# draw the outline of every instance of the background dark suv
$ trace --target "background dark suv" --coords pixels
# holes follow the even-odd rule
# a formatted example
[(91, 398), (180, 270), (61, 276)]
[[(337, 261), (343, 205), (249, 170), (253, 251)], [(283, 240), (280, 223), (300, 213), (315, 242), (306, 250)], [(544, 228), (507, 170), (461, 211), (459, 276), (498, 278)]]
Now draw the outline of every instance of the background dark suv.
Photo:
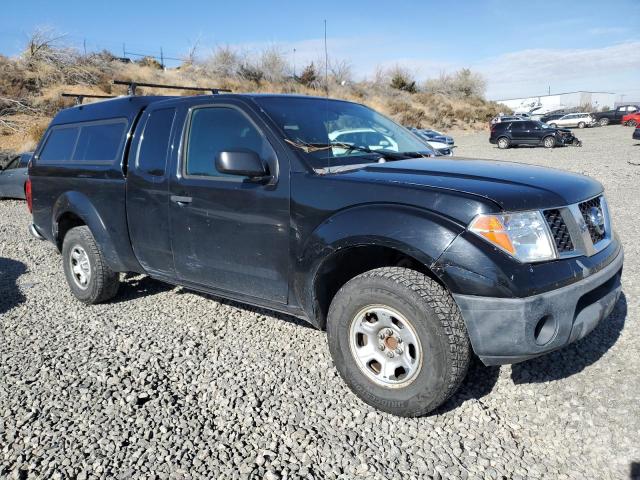
[(527, 121), (522, 120), (516, 121), (498, 123), (491, 126), (490, 143), (497, 144), (499, 148), (504, 149), (518, 145), (542, 145), (547, 148), (552, 148), (556, 146), (572, 143), (575, 139), (569, 130), (554, 128), (538, 121)]

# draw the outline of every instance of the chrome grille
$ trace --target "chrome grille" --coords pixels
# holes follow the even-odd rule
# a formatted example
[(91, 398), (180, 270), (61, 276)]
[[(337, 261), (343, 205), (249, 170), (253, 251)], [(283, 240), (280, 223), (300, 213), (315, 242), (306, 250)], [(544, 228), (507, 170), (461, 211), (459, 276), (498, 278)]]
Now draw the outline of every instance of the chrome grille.
[(551, 209), (543, 212), (548, 225), (551, 231), (557, 251), (560, 253), (573, 252), (574, 247), (569, 230), (563, 218), (559, 209)]
[[(581, 214), (588, 229), (591, 241), (595, 244), (604, 239), (606, 235), (606, 230), (604, 226), (604, 212), (601, 203), (601, 197), (597, 197), (579, 204), (579, 209)], [(599, 212), (599, 214), (602, 219), (602, 227), (599, 228), (595, 223), (594, 225), (593, 212)]]

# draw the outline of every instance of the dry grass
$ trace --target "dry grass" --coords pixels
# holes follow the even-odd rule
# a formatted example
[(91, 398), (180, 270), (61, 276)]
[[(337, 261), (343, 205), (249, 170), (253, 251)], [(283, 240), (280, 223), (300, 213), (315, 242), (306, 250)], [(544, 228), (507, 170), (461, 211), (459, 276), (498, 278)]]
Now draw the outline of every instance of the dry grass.
[[(73, 105), (73, 99), (61, 97), (62, 92), (119, 95), (126, 95), (126, 87), (111, 85), (111, 79), (123, 79), (143, 83), (174, 84), (190, 86), (228, 88), (235, 92), (270, 92), (321, 96), (325, 94), (325, 79), (317, 71), (313, 81), (302, 81), (289, 75), (283, 56), (275, 47), (253, 56), (233, 51), (227, 47), (218, 49), (206, 60), (199, 62), (185, 62), (181, 68), (162, 70), (152, 61), (124, 64), (107, 52), (83, 56), (74, 51), (45, 43), (37, 48), (29, 49), (19, 58), (0, 57), (0, 136), (0, 149), (20, 150), (33, 148), (50, 120), (60, 109)], [(485, 128), (487, 120), (505, 108), (471, 93), (467, 95), (419, 91), (409, 73), (403, 71), (403, 83), (396, 78), (401, 70), (381, 71), (373, 82), (355, 82), (351, 80), (351, 68), (347, 61), (331, 64), (328, 86), (329, 96), (365, 104), (410, 127), (449, 129), (472, 129)], [(141, 95), (160, 94), (194, 94), (188, 91), (179, 92), (142, 87), (136, 92)], [(459, 82), (466, 88), (469, 83)]]

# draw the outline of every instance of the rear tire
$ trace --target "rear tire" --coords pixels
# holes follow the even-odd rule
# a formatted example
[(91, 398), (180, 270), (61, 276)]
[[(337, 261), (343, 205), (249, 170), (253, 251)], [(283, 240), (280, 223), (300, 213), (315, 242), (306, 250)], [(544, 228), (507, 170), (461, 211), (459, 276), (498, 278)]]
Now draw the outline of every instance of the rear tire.
[(354, 278), (342, 287), (331, 303), (327, 321), (328, 343), (333, 360), (342, 378), (355, 394), (371, 406), (398, 416), (411, 417), (424, 415), (441, 405), (458, 389), (466, 374), (471, 350), (465, 325), (457, 305), (446, 290), (430, 278), (416, 271), (398, 267), (386, 267), (369, 271)]
[(497, 141), (498, 148), (503, 149), (507, 149), (511, 146), (510, 143), (509, 139), (506, 137), (500, 137)]
[(610, 122), (608, 118), (601, 118), (598, 122), (599, 125), (602, 126), (607, 126)]
[(551, 136), (548, 136), (543, 139), (543, 144), (545, 148), (554, 148), (556, 145), (556, 141), (555, 137)]
[(113, 271), (108, 267), (100, 250), (88, 226), (79, 226), (68, 231), (64, 238), (62, 250), (63, 264), (66, 279), (73, 294), (78, 300), (86, 304), (94, 304), (106, 301), (114, 297), (117, 293), (119, 286), (119, 273)]

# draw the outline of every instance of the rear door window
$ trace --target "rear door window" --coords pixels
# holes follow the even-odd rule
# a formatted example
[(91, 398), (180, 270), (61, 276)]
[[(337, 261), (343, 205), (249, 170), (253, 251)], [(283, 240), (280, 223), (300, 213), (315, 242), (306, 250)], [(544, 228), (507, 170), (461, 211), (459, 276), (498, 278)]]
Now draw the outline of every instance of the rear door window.
[(140, 144), (137, 160), (137, 167), (139, 171), (154, 176), (164, 176), (172, 126), (175, 113), (175, 108), (170, 108), (152, 111), (145, 126)]
[(120, 120), (86, 125), (82, 126), (75, 151), (73, 157), (73, 161), (86, 162), (110, 162), (115, 160), (124, 139), (125, 129), (127, 125), (126, 121)]
[(79, 133), (79, 127), (65, 127), (63, 128), (56, 128), (52, 129), (42, 151), (39, 156), (39, 159), (43, 161), (67, 161), (71, 159)]

